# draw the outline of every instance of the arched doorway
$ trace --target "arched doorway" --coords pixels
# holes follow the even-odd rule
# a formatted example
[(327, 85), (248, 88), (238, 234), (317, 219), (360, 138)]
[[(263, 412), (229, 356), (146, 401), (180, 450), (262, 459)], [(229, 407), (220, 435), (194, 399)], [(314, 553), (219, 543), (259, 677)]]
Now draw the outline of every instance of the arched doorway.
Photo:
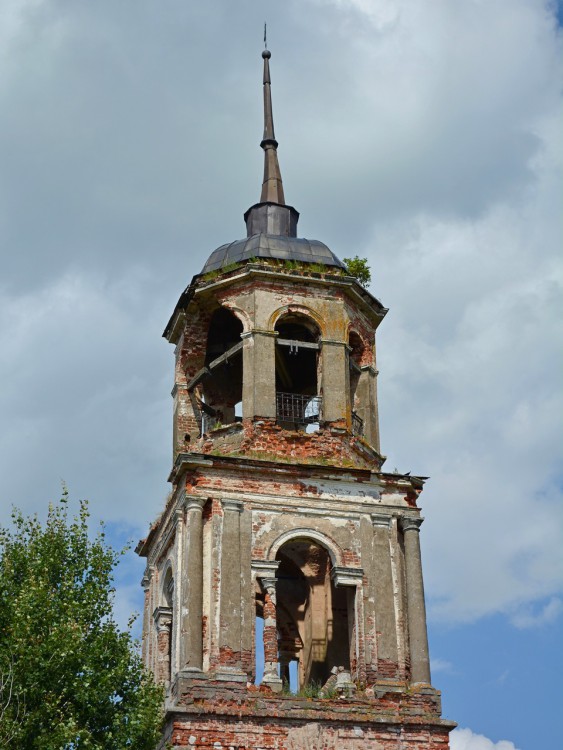
[(329, 678), (332, 668), (340, 666), (350, 669), (350, 597), (347, 589), (335, 586), (331, 576), (332, 564), (328, 550), (316, 541), (304, 537), (287, 541), (278, 551), (276, 558), (279, 562), (276, 578), (276, 608), (280, 670), (281, 679), (289, 681), (289, 664), (293, 661), (298, 663), (298, 689), (313, 682), (323, 684)]

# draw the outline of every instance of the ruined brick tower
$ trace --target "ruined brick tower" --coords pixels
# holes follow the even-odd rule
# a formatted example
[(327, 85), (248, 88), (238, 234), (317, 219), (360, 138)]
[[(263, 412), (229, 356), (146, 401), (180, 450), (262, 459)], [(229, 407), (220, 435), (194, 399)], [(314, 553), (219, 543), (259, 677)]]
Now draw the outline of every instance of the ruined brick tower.
[(382, 472), (377, 409), (375, 333), (387, 310), (349, 274), (341, 261), (322, 242), (297, 238), (298, 211), (285, 203), (272, 117), (268, 50), (264, 50), (264, 177), (261, 199), (245, 213), (247, 237), (218, 248), (182, 294), (163, 335), (175, 346), (172, 490), (165, 508), (137, 549), (146, 559), (143, 649), (145, 663), (167, 688), (164, 742), (176, 748), (258, 750), (396, 750), (446, 750), (452, 723), (441, 719), (440, 694), (431, 686), (419, 541), (421, 477)]

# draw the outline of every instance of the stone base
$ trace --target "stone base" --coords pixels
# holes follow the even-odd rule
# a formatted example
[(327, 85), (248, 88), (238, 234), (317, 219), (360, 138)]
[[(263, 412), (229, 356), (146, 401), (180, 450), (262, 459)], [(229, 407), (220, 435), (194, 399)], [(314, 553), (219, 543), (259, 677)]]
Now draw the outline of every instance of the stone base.
[(395, 750), (449, 750), (449, 733), (456, 723), (441, 719), (439, 714), (440, 694), (427, 686), (422, 691), (413, 686), (407, 691), (390, 691), (377, 698), (372, 692), (351, 698), (322, 699), (318, 698), (309, 699), (296, 696), (275, 695), (267, 688), (249, 688), (244, 693), (233, 684), (229, 686), (210, 680), (198, 690), (194, 686), (178, 700), (177, 704), (167, 708), (162, 749), (168, 744), (177, 750)]
[(247, 673), (240, 669), (232, 667), (218, 667), (214, 673), (213, 678), (220, 681), (227, 682), (244, 683), (245, 689), (248, 678)]
[(265, 674), (263, 678), (261, 685), (266, 687), (270, 689), (275, 694), (283, 692), (283, 680), (276, 675), (269, 675)]

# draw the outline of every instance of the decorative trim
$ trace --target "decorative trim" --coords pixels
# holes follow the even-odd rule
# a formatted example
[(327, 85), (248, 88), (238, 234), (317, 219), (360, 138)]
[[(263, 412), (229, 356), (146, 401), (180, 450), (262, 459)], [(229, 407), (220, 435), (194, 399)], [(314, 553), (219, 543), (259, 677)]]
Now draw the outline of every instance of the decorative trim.
[(362, 583), (364, 574), (363, 568), (349, 568), (336, 566), (331, 569), (331, 578), (336, 586), (357, 586)]
[(280, 563), (280, 561), (272, 561), (252, 560), (251, 565), (252, 570), (258, 579), (263, 579), (272, 577), (274, 578)]
[(399, 516), (399, 521), (401, 529), (404, 532), (413, 530), (419, 532), (424, 519), (421, 517), (403, 516)]
[(187, 512), (194, 510), (201, 512), (206, 501), (206, 499), (198, 496), (184, 495), (182, 501), (183, 505)]
[(241, 339), (250, 338), (257, 334), (257, 335), (261, 335), (274, 338), (278, 338), (278, 332), (266, 329), (254, 328), (250, 330), (240, 334)]
[(244, 505), (242, 501), (233, 499), (221, 499), (221, 504), (224, 510), (229, 511), (235, 511), (241, 513), (243, 510)]
[(278, 550), (288, 541), (294, 539), (306, 539), (316, 541), (328, 551), (333, 566), (338, 566), (342, 561), (342, 554), (341, 550), (335, 542), (324, 534), (313, 529), (305, 527), (300, 527), (283, 532), (271, 545), (267, 554), (270, 559), (275, 559)]
[(160, 606), (155, 609), (153, 613), (153, 617), (158, 631), (161, 632), (169, 629), (172, 623), (172, 608), (168, 607)]
[(323, 347), (325, 344), (332, 345), (342, 346), (348, 349), (348, 345), (346, 341), (337, 340), (331, 339), (326, 339), (324, 338), (320, 340), (320, 343)]
[(277, 579), (274, 577), (264, 577), (259, 579), (262, 587), (270, 596), (274, 604), (276, 604), (276, 583)]
[(377, 513), (373, 513), (375, 514), (371, 514), (372, 526), (379, 528), (390, 528), (391, 524), (391, 516)]

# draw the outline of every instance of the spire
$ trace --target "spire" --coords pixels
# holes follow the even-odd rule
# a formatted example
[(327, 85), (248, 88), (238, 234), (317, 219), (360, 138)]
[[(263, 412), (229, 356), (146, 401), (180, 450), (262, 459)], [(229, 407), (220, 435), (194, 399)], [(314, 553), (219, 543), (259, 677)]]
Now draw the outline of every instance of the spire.
[(282, 181), (277, 154), (277, 148), (278, 144), (275, 138), (273, 119), (271, 95), (271, 83), (269, 65), (271, 54), (268, 49), (263, 49), (262, 56), (264, 60), (263, 85), (264, 109), (264, 129), (263, 138), (260, 144), (264, 151), (264, 176), (260, 201), (285, 205), (285, 201)]
[[(281, 237), (296, 237), (299, 214), (295, 208), (286, 205), (277, 154), (277, 148), (278, 144), (275, 138), (272, 109), (270, 72), (269, 67), (270, 52), (266, 47), (262, 52), (264, 63), (263, 85), (264, 107), (264, 129), (263, 138), (260, 145), (264, 151), (264, 174), (260, 202), (250, 207), (244, 214), (248, 237), (259, 235), (265, 235)], [(263, 38), (266, 46), (266, 28)]]

